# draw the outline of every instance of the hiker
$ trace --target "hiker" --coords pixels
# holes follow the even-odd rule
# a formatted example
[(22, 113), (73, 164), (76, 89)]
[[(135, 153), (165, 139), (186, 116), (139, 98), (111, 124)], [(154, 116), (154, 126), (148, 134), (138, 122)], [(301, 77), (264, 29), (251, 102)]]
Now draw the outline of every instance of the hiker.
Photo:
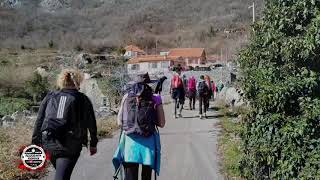
[(164, 77), (161, 77), (157, 83), (155, 90), (155, 93), (161, 95), (162, 90), (164, 81), (168, 78), (166, 76), (162, 76)]
[(224, 85), (222, 81), (223, 80), (220, 80), (218, 85), (217, 88), (218, 92), (221, 92), (224, 87)]
[(113, 159), (113, 164), (116, 170), (115, 179), (116, 179), (122, 165), (124, 168), (124, 180), (138, 180), (139, 164), (142, 164), (141, 180), (151, 180), (152, 172), (152, 168), (155, 172), (155, 180), (157, 175), (159, 175), (160, 165), (160, 136), (157, 127), (163, 128), (165, 125), (165, 121), (164, 112), (162, 104), (161, 96), (153, 95), (151, 87), (147, 83), (151, 82), (147, 73), (143, 75), (139, 75), (122, 99), (121, 106), (119, 111), (117, 120), (122, 130), (120, 137), (119, 144)]
[(215, 83), (213, 80), (211, 81), (213, 94), (212, 95), (213, 100), (215, 100), (215, 99), (217, 96), (217, 88)]
[(185, 99), (185, 88), (182, 80), (181, 73), (182, 68), (179, 66), (174, 70), (176, 71), (173, 76), (170, 83), (170, 92), (171, 96), (174, 101), (174, 118), (177, 118), (177, 109), (179, 109), (178, 116), (181, 117), (182, 117), (182, 111)]
[(194, 110), (195, 108), (196, 91), (196, 80), (194, 76), (193, 76), (189, 78), (188, 83), (188, 87), (187, 92), (189, 100), (189, 106), (190, 110)]
[[(184, 95), (185, 93), (184, 98), (184, 100), (187, 95), (188, 95), (187, 92), (188, 80), (185, 74), (182, 75), (182, 79), (184, 90)], [(182, 105), (182, 109), (184, 109), (184, 102)]]
[(208, 111), (210, 104), (210, 100), (212, 97), (213, 93), (211, 81), (210, 76), (206, 75), (205, 74), (204, 79), (209, 89), (208, 91), (208, 95), (206, 99), (206, 103), (205, 103), (207, 107), (206, 108)]
[(57, 80), (57, 85), (59, 90), (48, 93), (41, 103), (32, 138), (32, 143), (43, 147), (45, 151), (49, 152), (52, 163), (56, 171), (55, 174), (55, 180), (69, 180), (80, 154), (83, 145), (87, 147), (88, 139), (87, 131), (89, 130), (90, 134), (90, 155), (96, 154), (97, 150), (96, 146), (98, 141), (97, 136), (97, 128), (95, 116), (92, 104), (87, 96), (79, 92), (80, 84), (83, 79), (83, 75), (78, 71), (70, 69), (71, 70), (63, 70), (60, 74)]
[(204, 115), (205, 119), (207, 117), (206, 113), (207, 111), (207, 107), (208, 107), (206, 103), (208, 102), (209, 92), (209, 88), (205, 80), (203, 75), (201, 75), (196, 87), (199, 101), (199, 116), (201, 120), (203, 117), (203, 113), (204, 111)]

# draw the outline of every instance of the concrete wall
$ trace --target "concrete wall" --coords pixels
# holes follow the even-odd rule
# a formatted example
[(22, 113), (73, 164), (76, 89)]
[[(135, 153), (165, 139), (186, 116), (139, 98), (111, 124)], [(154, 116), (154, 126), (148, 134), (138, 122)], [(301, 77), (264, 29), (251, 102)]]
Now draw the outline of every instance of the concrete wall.
[[(147, 71), (150, 75), (151, 74), (168, 73), (169, 71), (168, 66), (170, 65), (169, 62), (170, 61), (165, 61), (161, 62), (156, 62), (152, 63), (146, 62), (135, 64), (129, 64), (127, 65), (128, 73), (131, 74), (146, 73)], [(132, 70), (132, 66), (135, 66), (133, 65), (138, 65), (139, 67), (138, 69), (134, 70)]]

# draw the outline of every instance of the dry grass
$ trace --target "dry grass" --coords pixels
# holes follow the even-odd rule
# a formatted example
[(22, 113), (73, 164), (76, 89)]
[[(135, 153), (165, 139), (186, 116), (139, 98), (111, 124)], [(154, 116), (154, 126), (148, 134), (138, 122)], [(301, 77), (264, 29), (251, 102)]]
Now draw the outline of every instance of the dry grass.
[(19, 123), (16, 127), (12, 128), (0, 128), (0, 180), (17, 180), (32, 179), (36, 179), (45, 174), (43, 173), (33, 173), (26, 171), (20, 170), (18, 167), (20, 158), (19, 154), (19, 150), (22, 146), (29, 145), (31, 141), (32, 131), (33, 127), (29, 124)]
[(117, 124), (116, 120), (116, 116), (113, 116), (105, 119), (101, 119), (97, 120), (98, 134), (98, 138), (100, 139), (107, 138), (111, 138), (113, 136), (113, 132), (120, 128), (119, 127)]
[[(32, 132), (33, 128), (33, 124), (18, 123), (14, 128), (0, 128), (0, 180), (21, 180), (38, 179), (42, 176), (44, 176), (46, 172), (36, 173), (20, 170), (18, 167), (20, 158), (19, 153), (19, 149), (24, 146), (29, 145), (31, 142)], [(97, 120), (98, 134), (98, 139), (108, 138), (112, 137), (114, 131), (118, 129), (115, 117), (110, 118), (102, 119)]]

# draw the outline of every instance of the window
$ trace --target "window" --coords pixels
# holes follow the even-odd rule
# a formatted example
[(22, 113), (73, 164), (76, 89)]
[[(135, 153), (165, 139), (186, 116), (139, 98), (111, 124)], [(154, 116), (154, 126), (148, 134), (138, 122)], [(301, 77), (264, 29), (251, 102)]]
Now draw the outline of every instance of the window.
[(158, 64), (156, 63), (151, 63), (151, 68), (158, 68)]
[(138, 64), (134, 64), (132, 65), (131, 66), (131, 70), (139, 70), (140, 69), (140, 65)]
[(161, 63), (161, 68), (168, 68), (169, 66), (169, 62), (167, 61)]
[(107, 98), (106, 97), (102, 97), (102, 106), (107, 106)]

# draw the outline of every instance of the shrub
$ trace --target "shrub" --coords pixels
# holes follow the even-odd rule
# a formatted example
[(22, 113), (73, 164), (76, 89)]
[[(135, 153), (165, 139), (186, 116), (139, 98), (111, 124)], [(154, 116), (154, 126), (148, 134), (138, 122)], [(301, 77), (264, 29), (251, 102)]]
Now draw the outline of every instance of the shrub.
[(117, 55), (121, 55), (121, 56), (125, 54), (126, 52), (126, 51), (123, 47), (119, 47), (118, 49), (117, 47)]
[(31, 141), (32, 131), (33, 128), (29, 124), (19, 123), (13, 128), (4, 128), (6, 129), (0, 127), (0, 179), (9, 180), (14, 180), (37, 179), (41, 179), (45, 175), (46, 171), (36, 172), (31, 172), (18, 169), (18, 163), (20, 159), (19, 153), (19, 149), (23, 146), (29, 145)]
[(1, 116), (5, 115), (9, 115), (17, 111), (21, 111), (26, 110), (30, 108), (31, 102), (29, 100), (22, 98), (18, 98), (4, 97), (0, 97), (0, 114)]
[(97, 79), (97, 84), (98, 82), (99, 87), (104, 95), (106, 95), (109, 102), (110, 106), (115, 105), (115, 106), (119, 105), (120, 102), (122, 98), (124, 88), (127, 84), (129, 82), (129, 78), (125, 71), (126, 70), (119, 67), (118, 68), (114, 68), (114, 70), (112, 73), (112, 75), (102, 78)]
[(39, 74), (36, 71), (33, 76), (31, 80), (27, 81), (25, 87), (26, 85), (26, 92), (30, 94), (33, 98), (34, 103), (35, 103), (42, 98), (42, 97), (48, 90), (49, 85), (48, 83), (48, 79), (43, 77)]
[(107, 138), (111, 138), (113, 135), (114, 131), (115, 131), (119, 128), (116, 121), (116, 117), (114, 115), (113, 117), (109, 117), (105, 119), (98, 119), (97, 122), (97, 128), (98, 130), (97, 134), (99, 139)]
[(51, 40), (48, 42), (48, 46), (49, 48), (53, 48), (54, 44), (53, 40)]
[(240, 54), (240, 63), (243, 75), (242, 84), (246, 99), (250, 102), (250, 111), (244, 116), (242, 136), (244, 156), (242, 160), (242, 175), (249, 179), (320, 179), (320, 173), (320, 126), (319, 122), (320, 112), (320, 65), (319, 61), (320, 49), (320, 21), (319, 0), (271, 0), (266, 2), (266, 7), (263, 20), (258, 22), (253, 26), (254, 30), (252, 34), (250, 45)]
[(83, 48), (81, 44), (77, 44), (74, 46), (74, 50), (75, 50), (79, 52), (83, 51)]

